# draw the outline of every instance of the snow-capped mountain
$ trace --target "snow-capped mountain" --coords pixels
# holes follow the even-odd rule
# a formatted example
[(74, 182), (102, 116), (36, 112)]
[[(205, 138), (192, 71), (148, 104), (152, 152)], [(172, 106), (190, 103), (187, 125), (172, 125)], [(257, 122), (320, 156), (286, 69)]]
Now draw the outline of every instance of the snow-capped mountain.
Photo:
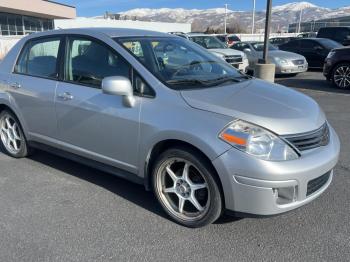
[[(209, 27), (217, 28), (223, 25), (225, 9), (223, 8), (209, 9), (199, 10), (201, 9), (165, 8), (156, 9), (140, 8), (138, 9), (134, 9), (121, 13), (122, 16), (131, 19), (135, 19), (143, 21), (178, 22), (181, 23), (192, 23), (192, 31), (202, 31)], [(348, 15), (350, 16), (350, 6), (333, 9), (317, 6), (308, 2), (295, 2), (273, 7), (272, 12), (272, 31), (285, 30), (288, 28), (288, 24), (298, 21), (302, 9), (302, 21), (309, 21)], [(248, 32), (250, 29), (252, 17), (252, 12), (234, 10), (234, 4), (231, 5), (231, 10), (228, 10), (228, 25), (242, 28)], [(263, 28), (265, 19), (265, 11), (256, 11), (256, 29)]]

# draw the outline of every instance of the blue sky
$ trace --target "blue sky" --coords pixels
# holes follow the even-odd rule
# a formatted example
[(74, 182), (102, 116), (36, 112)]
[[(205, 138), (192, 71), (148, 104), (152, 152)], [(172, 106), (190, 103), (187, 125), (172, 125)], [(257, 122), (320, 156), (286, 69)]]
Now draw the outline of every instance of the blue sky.
[[(76, 6), (79, 16), (91, 16), (102, 15), (105, 11), (116, 12), (124, 11), (135, 8), (156, 8), (167, 7), (172, 8), (179, 7), (193, 9), (191, 8), (201, 9), (222, 7), (226, 3), (230, 4), (229, 8), (236, 10), (250, 10), (252, 7), (252, 0), (223, 0), (225, 1), (217, 0), (56, 0), (59, 2)], [(333, 8), (345, 6), (350, 6), (350, 0), (309, 0), (308, 2), (325, 7)], [(296, 2), (298, 0), (273, 0), (273, 5), (279, 5), (292, 2)], [(264, 9), (266, 4), (266, 0), (256, 0), (258, 9)]]

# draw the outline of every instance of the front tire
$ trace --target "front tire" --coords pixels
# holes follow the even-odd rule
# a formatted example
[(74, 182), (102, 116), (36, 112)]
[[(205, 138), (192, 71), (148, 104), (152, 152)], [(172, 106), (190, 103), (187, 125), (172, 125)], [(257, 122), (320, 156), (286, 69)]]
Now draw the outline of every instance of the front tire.
[(169, 149), (160, 155), (156, 161), (153, 171), (153, 189), (158, 200), (165, 211), (175, 222), (188, 227), (196, 228), (205, 226), (212, 223), (218, 219), (222, 212), (222, 197), (214, 169), (208, 163), (206, 158), (196, 151), (189, 148), (183, 148), (175, 148)]
[(342, 63), (338, 65), (333, 69), (331, 80), (332, 79), (333, 84), (339, 88), (346, 89), (350, 89), (350, 63)]
[(22, 158), (28, 156), (28, 145), (21, 126), (16, 116), (12, 112), (5, 110), (0, 113), (0, 137), (1, 145), (7, 154), (15, 158)]

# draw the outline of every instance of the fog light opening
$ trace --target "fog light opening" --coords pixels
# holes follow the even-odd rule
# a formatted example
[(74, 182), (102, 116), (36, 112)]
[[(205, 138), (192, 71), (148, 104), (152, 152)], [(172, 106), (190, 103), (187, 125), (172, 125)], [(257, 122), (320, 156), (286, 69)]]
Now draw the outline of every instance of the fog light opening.
[(297, 199), (297, 186), (292, 186), (294, 187), (275, 188), (273, 188), (273, 194), (276, 200), (276, 202), (278, 205), (282, 205), (291, 203), (296, 201)]

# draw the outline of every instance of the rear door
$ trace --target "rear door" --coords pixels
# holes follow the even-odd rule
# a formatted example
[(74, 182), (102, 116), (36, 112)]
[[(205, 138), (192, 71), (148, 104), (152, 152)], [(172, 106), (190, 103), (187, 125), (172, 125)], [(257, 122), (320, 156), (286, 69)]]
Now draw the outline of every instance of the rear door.
[(16, 106), (22, 114), (28, 132), (30, 136), (42, 139), (49, 137), (57, 137), (57, 126), (54, 102), (58, 76), (59, 55), (61, 52), (62, 42), (60, 36), (51, 36), (32, 40), (26, 43), (22, 50), (13, 72), (10, 76), (9, 81), (10, 87), (9, 91)]

